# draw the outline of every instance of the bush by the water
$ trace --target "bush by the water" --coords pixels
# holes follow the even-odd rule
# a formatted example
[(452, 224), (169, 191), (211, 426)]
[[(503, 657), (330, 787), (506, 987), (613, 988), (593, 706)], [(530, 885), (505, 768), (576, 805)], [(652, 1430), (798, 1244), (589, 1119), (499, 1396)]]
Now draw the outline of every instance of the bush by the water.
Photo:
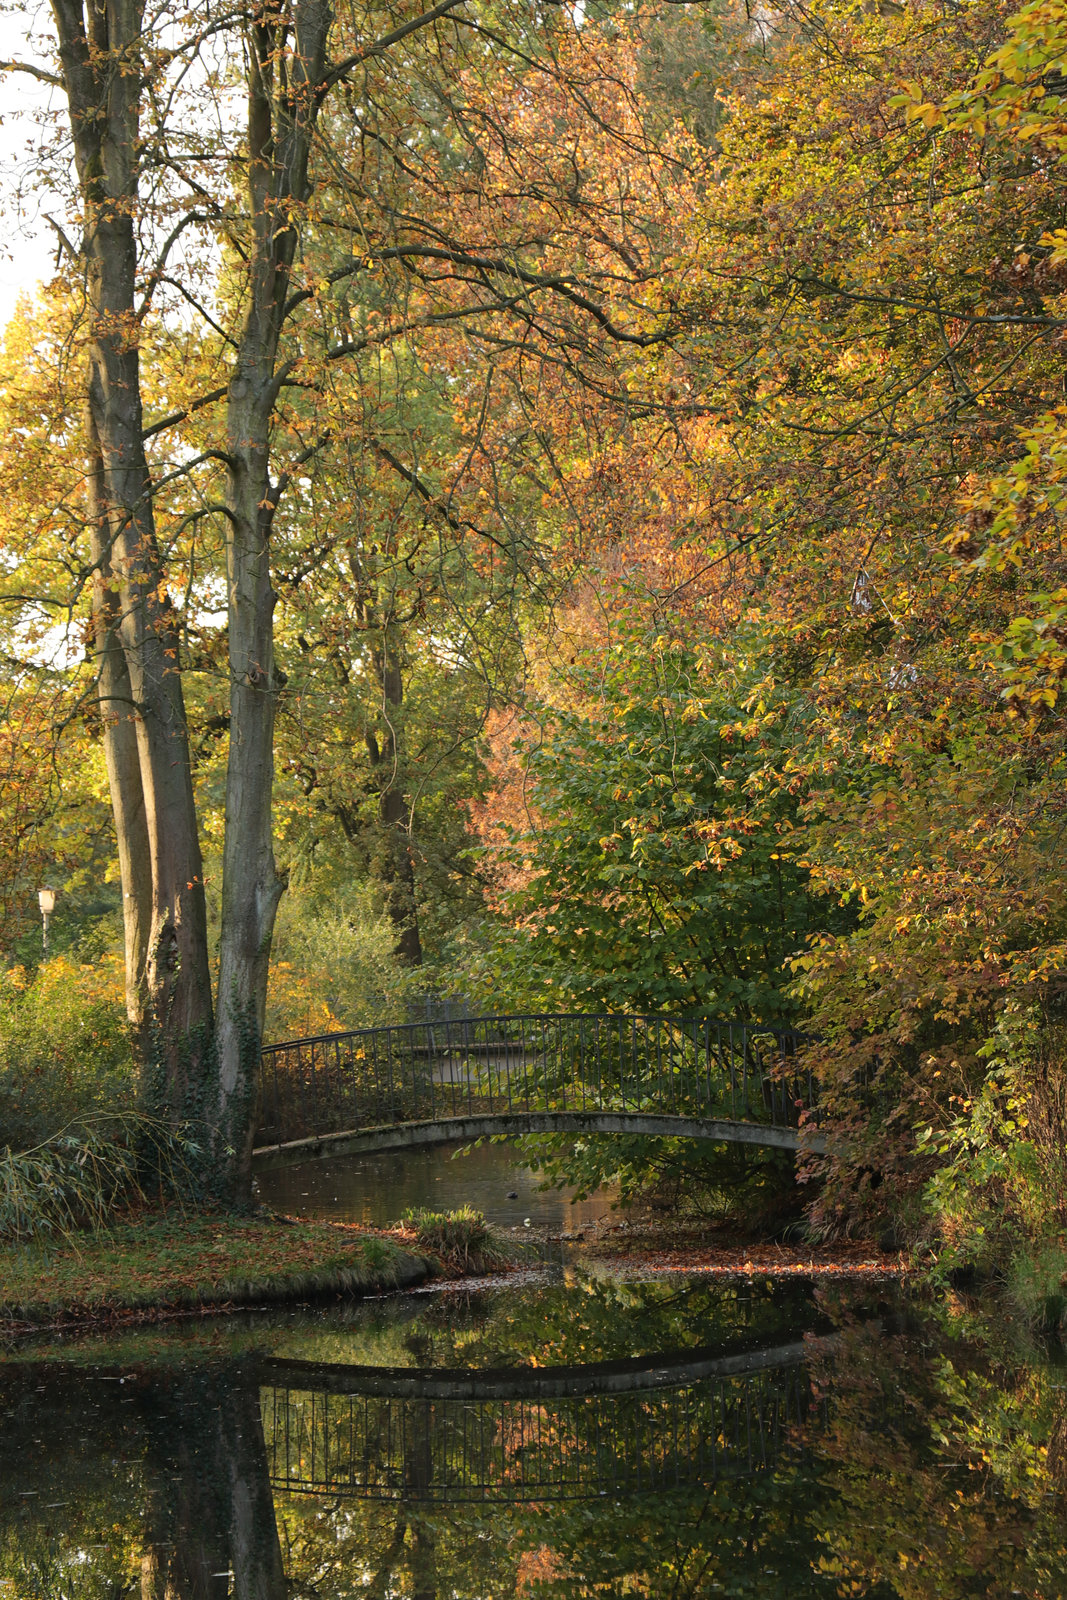
[(1001, 1281), (1018, 1312), (1035, 1329), (1052, 1329), (1067, 1314), (1067, 1069), (1067, 1032), (1061, 1023), (1050, 1024), (1034, 1009), (1005, 1015), (984, 1050), (988, 1074), (980, 1090), (970, 1098), (960, 1098), (958, 1114), (942, 1129), (927, 1128), (919, 1134), (919, 1150), (936, 1157), (938, 1165), (923, 1195), (931, 1226), (924, 1242), (931, 1253), (933, 1276), (946, 1281), (951, 1274), (968, 1273)]
[(0, 970), (0, 1149), (28, 1150), (66, 1129), (73, 1131), (86, 1118), (97, 1118), (111, 1108), (130, 1105), (135, 1073), (124, 1003), (121, 963), (112, 958), (85, 965), (62, 956), (45, 963), (32, 978), (21, 968)]
[(508, 1249), (496, 1236), (482, 1213), (467, 1205), (447, 1212), (437, 1212), (424, 1208), (410, 1208), (404, 1215), (404, 1220), (413, 1228), (418, 1245), (456, 1269), (477, 1271), (507, 1262)]

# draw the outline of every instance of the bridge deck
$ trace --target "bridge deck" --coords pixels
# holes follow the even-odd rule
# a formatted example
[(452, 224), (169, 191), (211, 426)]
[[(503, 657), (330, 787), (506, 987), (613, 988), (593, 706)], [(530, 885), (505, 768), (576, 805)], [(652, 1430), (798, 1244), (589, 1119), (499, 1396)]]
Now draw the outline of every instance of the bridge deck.
[(306, 1160), (388, 1152), (453, 1143), (464, 1143), (486, 1137), (566, 1132), (690, 1138), (712, 1142), (738, 1143), (822, 1154), (826, 1140), (818, 1133), (745, 1122), (626, 1113), (564, 1112), (523, 1112), (381, 1125), (301, 1138), (283, 1143), (257, 1147), (253, 1153), (253, 1168), (258, 1172)]

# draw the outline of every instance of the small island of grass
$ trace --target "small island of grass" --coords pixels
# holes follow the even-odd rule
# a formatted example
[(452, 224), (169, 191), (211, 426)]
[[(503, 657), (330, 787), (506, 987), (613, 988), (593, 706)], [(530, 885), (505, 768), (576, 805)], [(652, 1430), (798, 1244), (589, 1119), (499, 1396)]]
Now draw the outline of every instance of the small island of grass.
[(0, 1254), (0, 1327), (71, 1325), (293, 1301), (331, 1294), (373, 1294), (414, 1285), (430, 1275), (435, 1266), (410, 1230), (395, 1237), (347, 1225), (258, 1214), (183, 1211), (176, 1208), (116, 1222), (106, 1230), (75, 1234), (56, 1234), (6, 1247)]

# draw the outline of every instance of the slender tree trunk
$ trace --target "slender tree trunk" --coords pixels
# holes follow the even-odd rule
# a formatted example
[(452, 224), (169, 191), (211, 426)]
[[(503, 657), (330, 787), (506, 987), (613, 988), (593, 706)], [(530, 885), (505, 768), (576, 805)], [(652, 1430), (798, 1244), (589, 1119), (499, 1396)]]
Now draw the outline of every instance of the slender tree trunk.
[(258, 1387), (247, 1382), (231, 1388), (219, 1410), (221, 1442), (229, 1479), (228, 1490), (230, 1562), (233, 1571), (235, 1600), (286, 1600), (288, 1588), (284, 1570), (263, 1429)]
[(272, 513), (284, 486), (270, 481), (270, 431), (279, 384), (276, 362), (297, 239), (293, 216), (309, 193), (308, 164), (333, 10), (324, 0), (297, 0), (292, 9), (292, 49), (287, 18), (264, 10), (249, 32), (248, 306), (228, 395), (228, 501), (230, 529), (227, 552), (231, 724), (227, 778), (217, 1039), (218, 1071), (212, 1119), (217, 1131), (216, 1158), (231, 1196), (242, 1201), (250, 1192), (255, 1083), (264, 1019), (271, 938), (283, 884), (276, 870), (272, 842), (273, 735), (277, 684), (273, 651), (274, 595), (269, 567)]
[(145, 1057), (149, 1049), (147, 966), (152, 903), (151, 859), (145, 813), (130, 676), (118, 632), (120, 601), (112, 582), (111, 555), (101, 454), (90, 414), (88, 421), (90, 448), (87, 478), (93, 573), (93, 619), (97, 672), (97, 696), (102, 728), (102, 738), (117, 840), (123, 905), (126, 1007)]
[(381, 694), (384, 730), (382, 741), (367, 741), (379, 786), (379, 818), (383, 839), (382, 873), (386, 894), (386, 909), (396, 932), (395, 953), (404, 965), (417, 966), (423, 962), (418, 919), (414, 865), (411, 852), (411, 812), (403, 784), (401, 753), (403, 702), (403, 676), (399, 645), (394, 628), (387, 624), (382, 630), (382, 647), (373, 654)]
[[(88, 397), (91, 437), (100, 454), (94, 475), (100, 537), (106, 536), (120, 605), (113, 630), (124, 655), (132, 702), (145, 825), (125, 835), (127, 881), (122, 885), (140, 907), (145, 874), (143, 851), (147, 839), (150, 906), (145, 961), (147, 1012), (163, 1073), (162, 1100), (177, 1119), (197, 1113), (212, 1020), (202, 863), (197, 830), (176, 631), (156, 536), (152, 483), (144, 446), (135, 289), (138, 192), (141, 8), (130, 0), (104, 0), (83, 10), (82, 0), (53, 0), (85, 225), (83, 249), (90, 314)], [(130, 820), (124, 793), (115, 825), (121, 832)], [(135, 969), (141, 956), (135, 949), (128, 959)]]
[(411, 1567), (413, 1588), (412, 1592), (413, 1600), (438, 1600), (439, 1588), (435, 1529), (428, 1521), (420, 1517), (412, 1518), (412, 1544)]
[[(411, 1542), (410, 1563), (413, 1600), (438, 1600), (438, 1583), (435, 1529), (423, 1516), (414, 1513), (410, 1519)], [(417, 1502), (428, 1498), (433, 1474), (433, 1449), (435, 1410), (431, 1404), (424, 1415), (422, 1428), (411, 1444), (405, 1464), (406, 1485)]]
[(217, 1034), (218, 1074), (214, 1115), (221, 1164), (227, 1169), (234, 1198), (243, 1199), (249, 1191), (255, 1076), (264, 1023), (270, 950), (275, 917), (283, 886), (275, 865), (272, 837), (273, 737), (277, 688), (273, 652), (274, 595), (270, 580), (270, 522), (267, 435), (271, 405), (271, 363), (257, 358), (255, 334), (247, 337), (229, 395), (229, 439), (234, 462), (230, 475), (231, 530), (227, 552), (229, 600), (230, 736), (227, 772)]

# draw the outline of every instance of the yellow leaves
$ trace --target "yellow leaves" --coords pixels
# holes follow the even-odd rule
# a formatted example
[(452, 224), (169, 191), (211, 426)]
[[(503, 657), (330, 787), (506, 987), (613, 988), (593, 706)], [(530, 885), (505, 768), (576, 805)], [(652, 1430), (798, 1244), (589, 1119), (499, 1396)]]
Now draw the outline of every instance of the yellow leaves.
[(1041, 235), (1039, 243), (1050, 250), (1049, 263), (1055, 266), (1067, 263), (1067, 229), (1059, 228)]
[(906, 112), (907, 119), (910, 124), (917, 122), (926, 129), (931, 130), (945, 125), (947, 119), (942, 108), (932, 103), (927, 102), (921, 104), (908, 106)]

